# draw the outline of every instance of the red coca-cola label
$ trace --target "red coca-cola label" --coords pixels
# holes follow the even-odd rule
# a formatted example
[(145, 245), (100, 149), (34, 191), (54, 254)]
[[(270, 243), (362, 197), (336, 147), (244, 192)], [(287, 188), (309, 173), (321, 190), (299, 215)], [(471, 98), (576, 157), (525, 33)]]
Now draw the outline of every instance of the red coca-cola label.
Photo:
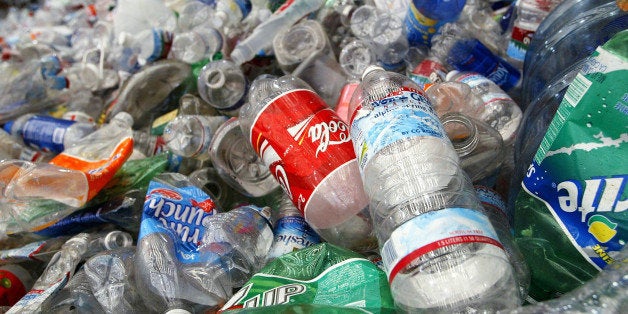
[(515, 26), (513, 29), (511, 37), (513, 41), (514, 40), (522, 44), (527, 48), (530, 43), (535, 32), (535, 30), (529, 30), (519, 27)]
[(416, 75), (421, 75), (429, 78), (430, 74), (435, 71), (441, 71), (446, 72), (446, 70), (442, 64), (433, 60), (427, 59), (425, 59), (417, 65), (413, 70), (412, 73)]
[(272, 100), (255, 118), (250, 135), (252, 146), (299, 210), (305, 215), (310, 197), (315, 189), (323, 179), (340, 166), (356, 158), (352, 146), (348, 125), (313, 91), (302, 89), (287, 92)]

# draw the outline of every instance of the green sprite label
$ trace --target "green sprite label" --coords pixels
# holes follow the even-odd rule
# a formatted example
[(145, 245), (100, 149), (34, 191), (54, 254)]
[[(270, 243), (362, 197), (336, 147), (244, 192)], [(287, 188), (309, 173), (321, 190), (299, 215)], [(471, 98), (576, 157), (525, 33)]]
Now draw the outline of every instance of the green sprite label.
[(312, 310), (330, 310), (344, 308), (348, 311), (352, 308), (369, 313), (385, 313), (394, 312), (394, 303), (389, 288), (385, 273), (370, 261), (353, 252), (325, 243), (323, 243), (297, 251), (279, 257), (268, 265), (257, 274), (226, 303), (221, 311), (244, 309), (252, 310), (258, 308), (256, 312), (264, 312), (273, 313), (278, 306), (291, 306), (300, 307), (305, 306)]
[(612, 264), (628, 238), (628, 193), (625, 188), (628, 177), (628, 165), (625, 161), (628, 154), (628, 84), (628, 31), (623, 31), (593, 53), (581, 71), (570, 85), (523, 180), (523, 190), (516, 199), (515, 228), (517, 241), (531, 269), (532, 281), (530, 296), (539, 300), (556, 297), (577, 287), (593, 277), (608, 264)]

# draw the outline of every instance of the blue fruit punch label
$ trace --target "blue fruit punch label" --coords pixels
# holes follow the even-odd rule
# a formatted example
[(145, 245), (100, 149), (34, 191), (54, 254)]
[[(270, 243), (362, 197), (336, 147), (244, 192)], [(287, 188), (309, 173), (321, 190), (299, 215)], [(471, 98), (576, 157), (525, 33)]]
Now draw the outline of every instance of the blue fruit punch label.
[(200, 261), (199, 248), (205, 231), (204, 222), (216, 213), (216, 205), (210, 196), (195, 186), (177, 188), (151, 180), (144, 205), (138, 242), (144, 237), (152, 233), (166, 233), (173, 237), (177, 256), (182, 263), (191, 263)]

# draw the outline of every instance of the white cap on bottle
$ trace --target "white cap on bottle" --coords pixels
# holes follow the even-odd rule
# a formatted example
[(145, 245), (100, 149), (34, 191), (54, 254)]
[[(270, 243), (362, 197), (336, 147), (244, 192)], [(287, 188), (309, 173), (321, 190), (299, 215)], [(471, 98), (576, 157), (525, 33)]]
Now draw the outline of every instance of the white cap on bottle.
[(168, 311), (164, 314), (192, 314), (192, 313), (186, 310), (182, 309), (172, 309)]
[(445, 79), (447, 80), (445, 81), (451, 81), (454, 76), (460, 73), (460, 71), (455, 70), (451, 70), (453, 71), (448, 72)]
[(364, 71), (362, 75), (362, 79), (364, 79), (370, 72), (377, 71), (382, 70), (380, 71), (385, 71), (381, 66), (375, 65), (369, 65)]
[(123, 111), (121, 111), (114, 116), (112, 120), (114, 119), (122, 121), (126, 124), (130, 126), (133, 126), (134, 122), (134, 120), (132, 116), (128, 113)]

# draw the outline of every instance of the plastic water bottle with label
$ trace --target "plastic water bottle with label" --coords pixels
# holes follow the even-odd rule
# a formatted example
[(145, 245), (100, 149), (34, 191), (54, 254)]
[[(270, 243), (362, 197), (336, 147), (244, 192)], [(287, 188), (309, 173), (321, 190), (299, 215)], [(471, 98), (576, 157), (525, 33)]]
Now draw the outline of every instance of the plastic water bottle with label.
[(371, 220), (368, 214), (368, 202), (361, 183), (355, 155), (352, 148), (348, 127), (311, 87), (301, 80), (293, 76), (288, 75), (278, 78), (267, 76), (256, 79), (252, 84), (249, 93), (249, 102), (242, 108), (239, 119), (242, 131), (264, 163), (269, 167), (272, 174), (302, 213), (307, 221), (323, 238), (332, 243), (359, 251), (368, 250), (376, 245), (373, 237)]
[(485, 214), (476, 196), (470, 181), (459, 165), (459, 159), (443, 127), (424, 92), (408, 77), (374, 66), (367, 69), (352, 101), (351, 135), (365, 189), (370, 201), (370, 208), (392, 292), (399, 309), (403, 311), (492, 311), (514, 307), (520, 304), (518, 289), (508, 257), (489, 219)]

